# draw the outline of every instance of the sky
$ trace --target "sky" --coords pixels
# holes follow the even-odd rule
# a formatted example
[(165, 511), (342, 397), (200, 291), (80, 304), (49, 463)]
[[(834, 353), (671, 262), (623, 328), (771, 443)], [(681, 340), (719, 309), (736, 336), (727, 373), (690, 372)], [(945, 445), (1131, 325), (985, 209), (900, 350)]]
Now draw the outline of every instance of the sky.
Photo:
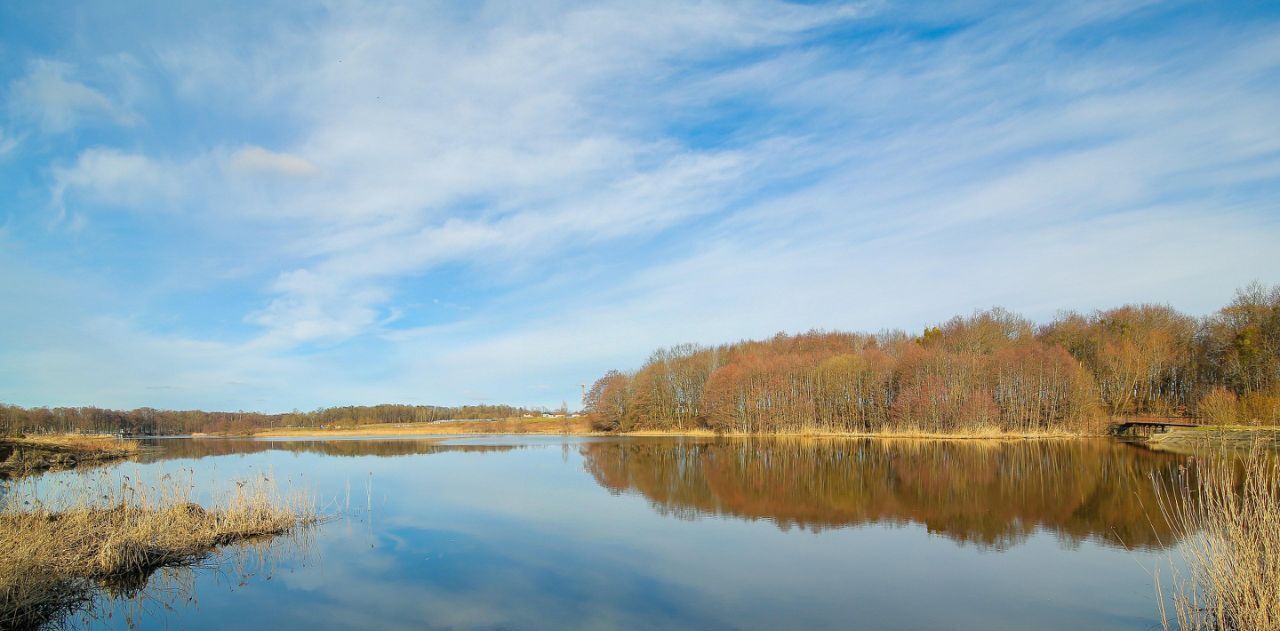
[(1197, 316), (1213, 312), (1249, 282), (1280, 283), (1280, 4), (1269, 2), (716, 2), (209, 2), (51, 2), (0, 2), (0, 401), (14, 404), (278, 411), (371, 403), (578, 405), (581, 389), (610, 368), (635, 369), (655, 348), (691, 342), (709, 345), (807, 330), (910, 331), (997, 304), (1042, 322), (1064, 309), (1091, 310), (1138, 302), (1166, 303)]

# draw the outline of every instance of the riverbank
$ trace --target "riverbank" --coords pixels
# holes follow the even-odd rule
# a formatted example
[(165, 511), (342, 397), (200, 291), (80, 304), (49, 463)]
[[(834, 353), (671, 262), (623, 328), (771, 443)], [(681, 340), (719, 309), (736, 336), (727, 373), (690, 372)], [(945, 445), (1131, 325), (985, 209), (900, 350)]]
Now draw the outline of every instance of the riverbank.
[(349, 428), (286, 428), (259, 430), (244, 435), (255, 437), (357, 437), (474, 434), (505, 434), (657, 437), (760, 437), (881, 438), (947, 440), (1017, 440), (1078, 438), (1103, 436), (1103, 432), (1091, 433), (1061, 430), (1022, 432), (1009, 432), (993, 427), (968, 428), (945, 433), (903, 429), (889, 429), (867, 432), (805, 430), (793, 432), (748, 433), (740, 432), (717, 432), (703, 428), (655, 430), (651, 429), (617, 432), (605, 432), (593, 429), (585, 418), (522, 418), (490, 421), (447, 421), (423, 423), (372, 424)]
[[(643, 437), (727, 437), (731, 438), (762, 437), (865, 438), (935, 440), (1030, 440), (1096, 438), (1108, 436), (1103, 423), (1097, 431), (1053, 430), (1031, 431), (1005, 431), (995, 427), (964, 428), (949, 432), (934, 432), (906, 429), (889, 429), (856, 432), (811, 430), (751, 433), (739, 432), (717, 432), (704, 428), (672, 429), (651, 429), (617, 432), (605, 432), (593, 429), (584, 417), (572, 418), (517, 418), (486, 421), (445, 421), (418, 423), (370, 424), (347, 428), (310, 428), (302, 427), (259, 430), (240, 435), (251, 437), (335, 438), (350, 437), (518, 434), (531, 435), (618, 436)], [(1146, 443), (1152, 447), (1169, 449), (1210, 444), (1250, 446), (1261, 437), (1264, 442), (1272, 441), (1280, 447), (1280, 427), (1264, 427), (1205, 426), (1190, 428), (1178, 428), (1146, 438)], [(1117, 423), (1127, 420), (1153, 420), (1147, 416), (1113, 420)]]
[(754, 437), (842, 438), (912, 439), (931, 440), (1025, 440), (1099, 437), (1103, 434), (1059, 431), (1010, 432), (995, 428), (972, 428), (943, 433), (904, 429), (900, 430), (892, 429), (864, 432), (830, 431), (808, 430), (792, 432), (764, 432), (760, 433), (728, 432), (719, 433), (704, 429), (674, 430), (641, 430), (628, 432), (608, 433), (595, 432), (598, 435), (615, 436), (687, 436), (747, 438)]
[(408, 423), (366, 424), (353, 427), (337, 428), (322, 428), (298, 427), (255, 430), (241, 435), (255, 437), (311, 437), (406, 436), (419, 435), (476, 434), (560, 434), (583, 435), (596, 434), (584, 418), (543, 418), (520, 418), (488, 420), (438, 421), (434, 422)]
[(1151, 448), (1177, 452), (1192, 451), (1209, 447), (1248, 450), (1257, 445), (1270, 448), (1280, 448), (1280, 427), (1218, 426), (1203, 426), (1190, 428), (1174, 428), (1166, 432), (1149, 436), (1145, 442)]
[(95, 589), (138, 584), (158, 568), (193, 564), (207, 557), (216, 547), (250, 539), (284, 534), (317, 521), (317, 514), (299, 498), (282, 498), (267, 479), (236, 483), (234, 492), (221, 503), (207, 509), (190, 501), (188, 487), (174, 484), (164, 488), (142, 488), (129, 484), (112, 492), (106, 499), (91, 496), (88, 491), (58, 507), (47, 507), (34, 497), (11, 494), (0, 511), (0, 575), (0, 628), (35, 628), (58, 623), (79, 608), (90, 605)]
[(66, 469), (89, 463), (106, 463), (126, 458), (140, 452), (138, 442), (117, 439), (109, 436), (60, 434), (17, 438), (0, 438), (0, 476), (19, 476), (47, 470)]

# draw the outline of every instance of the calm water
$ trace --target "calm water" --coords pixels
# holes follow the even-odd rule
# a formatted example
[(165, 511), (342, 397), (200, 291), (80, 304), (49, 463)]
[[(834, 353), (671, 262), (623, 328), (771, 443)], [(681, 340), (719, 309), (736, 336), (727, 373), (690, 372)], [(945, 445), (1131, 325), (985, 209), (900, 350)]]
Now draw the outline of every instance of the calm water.
[(190, 476), (202, 498), (236, 480), (267, 472), (282, 484), (313, 490), (323, 507), (345, 513), (304, 536), (222, 553), (217, 567), (159, 573), (143, 588), (104, 599), (102, 617), (84, 623), (95, 628), (529, 628), (1149, 629), (1159, 626), (1149, 569), (1167, 558), (1173, 536), (1155, 511), (1155, 487), (1172, 477), (1185, 459), (1106, 441), (1035, 442), (1000, 444), (850, 440), (735, 440), (488, 437), (483, 438), (331, 440), (160, 440), (158, 452), (111, 469), (50, 474), (31, 482), (47, 495), (70, 483), (111, 483), (120, 476), (147, 479)]

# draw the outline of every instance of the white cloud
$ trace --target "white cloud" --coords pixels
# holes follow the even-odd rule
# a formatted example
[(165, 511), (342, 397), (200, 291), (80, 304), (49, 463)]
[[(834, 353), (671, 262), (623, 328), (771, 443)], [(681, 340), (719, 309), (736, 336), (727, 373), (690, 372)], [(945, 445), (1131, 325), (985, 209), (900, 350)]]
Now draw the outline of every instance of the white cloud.
[(3, 128), (0, 128), (0, 159), (2, 159), (14, 150), (19, 144), (19, 139), (6, 132)]
[(233, 170), (248, 173), (260, 173), (293, 176), (309, 176), (318, 172), (318, 167), (304, 158), (291, 154), (274, 152), (257, 146), (246, 146), (231, 155), (229, 163)]
[(51, 189), (52, 202), (61, 215), (66, 213), (70, 198), (75, 198), (98, 204), (140, 211), (159, 211), (172, 210), (175, 202), (183, 193), (183, 178), (177, 176), (175, 167), (158, 162), (144, 155), (124, 152), (109, 148), (97, 147), (82, 151), (72, 165), (53, 168), (54, 182)]
[[(646, 129), (655, 123), (634, 116), (648, 96), (630, 91), (671, 90), (663, 75), (701, 58), (794, 41), (809, 29), (851, 18), (849, 7), (821, 8), (762, 3), (743, 7), (712, 3), (698, 6), (676, 5), (662, 11), (626, 4), (559, 11), (480, 11), (475, 32), (463, 33), (412, 6), (379, 11), (335, 9), (334, 22), (301, 38), (287, 31), (237, 56), (234, 47), (201, 45), (160, 54), (176, 72), (192, 79), (183, 85), (189, 99), (273, 96), (290, 121), (308, 121), (280, 154), (249, 146), (229, 156), (233, 171), (315, 172), (311, 164), (325, 164), (325, 176), (265, 190), (234, 184), (206, 195), (224, 201), (220, 212), (290, 225), (293, 238), (287, 249), (306, 263), (281, 274), (267, 308), (249, 317), (284, 340), (356, 335), (383, 320), (393, 293), (384, 289), (391, 280), (424, 273), (441, 263), (537, 259), (561, 248), (657, 233), (685, 220), (718, 212), (749, 189), (741, 181), (752, 171), (768, 176), (762, 155), (782, 147), (772, 140), (741, 151), (691, 151)], [(285, 279), (303, 274), (323, 280), (324, 291), (301, 290)]]
[[(1211, 308), (1238, 284), (1280, 270), (1268, 244), (1280, 231), (1273, 187), (1280, 165), (1280, 91), (1270, 79), (1280, 67), (1280, 46), (1265, 24), (1135, 36), (1076, 36), (1143, 7), (1086, 3), (963, 19), (885, 5), (886, 12), (765, 2), (662, 5), (607, 3), (587, 7), (475, 5), (460, 15), (414, 5), (337, 5), (304, 27), (268, 21), (251, 42), (211, 28), (155, 46), (159, 74), (174, 79), (181, 106), (251, 124), (213, 130), (202, 145), (147, 155), (138, 149), (91, 148), (52, 173), (54, 202), (81, 217), (103, 204), (143, 211), (182, 207), (193, 212), (163, 218), (191, 232), (192, 256), (220, 275), (231, 259), (256, 302), (229, 318), (251, 330), (238, 341), (213, 345), (122, 326), (165, 365), (197, 382), (199, 361), (222, 361), (236, 378), (258, 378), (271, 365), (301, 385), (269, 377), (285, 407), (345, 396), (366, 400), (436, 397), (478, 388), (498, 398), (543, 397), (554, 405), (574, 391), (532, 392), (521, 383), (575, 383), (605, 367), (635, 365), (652, 346), (689, 341), (715, 342), (813, 327), (917, 326), (998, 302), (1040, 317), (1059, 307), (1093, 307), (1129, 300), (1166, 300), (1197, 313)], [(70, 119), (111, 115), (106, 97), (54, 68)], [(866, 40), (824, 41), (821, 34), (863, 18), (870, 21)], [(912, 29), (963, 25), (915, 39)], [(450, 289), (469, 296), (429, 299)]]
[(59, 133), (71, 130), (87, 120), (108, 122), (119, 125), (132, 126), (139, 121), (137, 115), (117, 105), (103, 93), (74, 79), (75, 69), (71, 64), (38, 58), (28, 64), (26, 75), (9, 84), (9, 109), (13, 118), (31, 123), (48, 133)]

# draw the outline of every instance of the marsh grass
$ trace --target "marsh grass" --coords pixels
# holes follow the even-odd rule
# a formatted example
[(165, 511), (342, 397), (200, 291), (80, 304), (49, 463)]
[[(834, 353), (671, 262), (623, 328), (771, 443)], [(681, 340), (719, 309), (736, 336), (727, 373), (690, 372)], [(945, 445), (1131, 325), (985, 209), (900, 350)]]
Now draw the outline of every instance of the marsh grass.
[(507, 418), (489, 421), (466, 420), (387, 424), (363, 424), (353, 428), (333, 429), (307, 428), (281, 428), (260, 430), (249, 433), (254, 436), (269, 437), (390, 436), (416, 436), (470, 434), (528, 434), (551, 435), (561, 434), (590, 435), (599, 433), (592, 430), (586, 419), (581, 417), (569, 419), (552, 417), (535, 418)]
[(1195, 475), (1185, 475), (1174, 493), (1159, 496), (1161, 510), (1183, 542), (1177, 553), (1182, 563), (1172, 563), (1172, 621), (1158, 577), (1157, 584), (1163, 627), (1188, 631), (1263, 631), (1280, 629), (1280, 470), (1275, 452), (1256, 447), (1242, 459), (1223, 458), (1200, 469)]
[(85, 484), (76, 492), (49, 503), (38, 500), (34, 493), (8, 487), (0, 511), (0, 622), (0, 628), (34, 628), (56, 622), (87, 606), (99, 590), (109, 593), (138, 591), (156, 569), (197, 564), (207, 558), (219, 546), (288, 533), (319, 520), (312, 503), (300, 494), (282, 495), (268, 475), (236, 483), (207, 509), (191, 501), (191, 486), (167, 475), (155, 485), (140, 484), (125, 476), (120, 486), (104, 491)]
[(1010, 440), (1076, 438), (1087, 437), (1092, 435), (1068, 430), (1010, 431), (991, 426), (961, 428), (946, 432), (932, 432), (921, 429), (901, 428), (885, 428), (864, 432), (842, 431), (827, 431), (816, 429), (770, 432), (717, 432), (706, 429), (639, 430), (613, 433), (594, 432), (599, 435), (615, 435), (645, 437), (672, 436), (748, 438), (753, 437), (796, 438), (870, 438), (893, 439), (958, 440)]
[(716, 431), (702, 427), (608, 431), (593, 429), (586, 417), (568, 418), (545, 417), (530, 419), (505, 419), (494, 421), (443, 421), (430, 423), (367, 425), (352, 429), (326, 430), (307, 428), (295, 428), (264, 430), (253, 435), (270, 437), (418, 435), (465, 434), (548, 434), (602, 436), (620, 435), (650, 437), (665, 436), (707, 437), (778, 436), (852, 437), (942, 439), (994, 439), (1001, 440), (1090, 437), (1105, 435), (1102, 431), (1088, 431), (1065, 428), (1033, 430), (1009, 430), (994, 426), (959, 427), (945, 432), (909, 427), (884, 427), (867, 431), (830, 431), (814, 428), (753, 432)]
[(57, 434), (14, 438), (0, 438), (0, 477), (19, 477), (50, 469), (67, 469), (84, 465), (103, 464), (137, 455), (142, 449), (137, 441), (121, 440), (110, 436), (69, 434)]
[(51, 450), (91, 454), (135, 454), (141, 449), (137, 441), (119, 439), (112, 436), (85, 434), (52, 434), (48, 435), (35, 435), (18, 438), (3, 439), (8, 443), (25, 446), (46, 448)]

